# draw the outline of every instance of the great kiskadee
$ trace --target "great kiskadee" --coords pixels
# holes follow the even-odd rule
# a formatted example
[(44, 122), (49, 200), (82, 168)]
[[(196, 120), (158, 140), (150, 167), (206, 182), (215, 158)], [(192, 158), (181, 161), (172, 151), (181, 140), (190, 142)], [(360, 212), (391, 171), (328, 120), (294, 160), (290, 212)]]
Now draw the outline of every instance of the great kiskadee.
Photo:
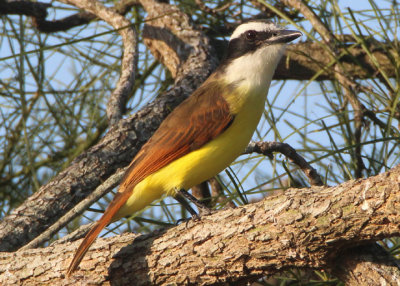
[(234, 31), (229, 42), (226, 56), (219, 66), (197, 90), (170, 113), (147, 143), (140, 150), (131, 163), (123, 179), (118, 192), (100, 219), (91, 229), (81, 243), (71, 263), (67, 273), (71, 274), (77, 267), (90, 246), (104, 227), (111, 222), (139, 211), (163, 195), (179, 196), (181, 190), (186, 190), (218, 174), (243, 152), (250, 140), (263, 112), (266, 97), (274, 71), (284, 51), (285, 44), (301, 36), (301, 32), (283, 29), (266, 20), (253, 20), (240, 25)]

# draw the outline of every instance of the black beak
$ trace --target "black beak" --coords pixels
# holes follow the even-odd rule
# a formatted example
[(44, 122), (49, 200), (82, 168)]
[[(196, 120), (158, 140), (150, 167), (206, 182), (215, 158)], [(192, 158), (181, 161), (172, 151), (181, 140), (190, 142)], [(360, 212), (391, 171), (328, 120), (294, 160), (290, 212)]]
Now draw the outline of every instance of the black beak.
[(276, 32), (271, 39), (270, 37), (270, 42), (274, 44), (277, 43), (287, 43), (292, 41), (296, 39), (301, 36), (302, 36), (302, 33), (298, 31), (292, 30), (281, 30)]

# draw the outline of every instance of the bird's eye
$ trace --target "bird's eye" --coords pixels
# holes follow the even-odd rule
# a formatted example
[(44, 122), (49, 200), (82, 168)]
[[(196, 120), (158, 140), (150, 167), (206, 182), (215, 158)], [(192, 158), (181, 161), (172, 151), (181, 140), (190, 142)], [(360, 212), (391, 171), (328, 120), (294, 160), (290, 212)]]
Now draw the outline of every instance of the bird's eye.
[(255, 40), (257, 36), (257, 32), (253, 30), (248, 30), (250, 31), (247, 31), (245, 35), (247, 40), (253, 41)]

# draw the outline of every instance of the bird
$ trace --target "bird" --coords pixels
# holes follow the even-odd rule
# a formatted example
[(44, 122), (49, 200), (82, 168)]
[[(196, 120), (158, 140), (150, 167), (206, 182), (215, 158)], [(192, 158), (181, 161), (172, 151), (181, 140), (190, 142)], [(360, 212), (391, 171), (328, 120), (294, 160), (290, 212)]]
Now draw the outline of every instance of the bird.
[[(263, 112), (266, 98), (274, 72), (284, 52), (286, 44), (301, 36), (301, 32), (282, 28), (269, 20), (258, 19), (248, 21), (238, 25), (231, 35), (224, 58), (214, 72), (185, 100), (170, 113), (148, 141), (142, 147), (130, 164), (122, 180), (118, 191), (102, 216), (87, 233), (77, 250), (67, 271), (67, 276), (71, 275), (78, 267), (85, 254), (103, 228), (110, 223), (140, 210), (164, 195), (174, 196), (182, 204), (186, 198), (201, 206), (187, 191), (192, 187), (213, 177), (227, 167), (243, 152), (250, 141)], [(192, 215), (194, 211), (189, 208)]]

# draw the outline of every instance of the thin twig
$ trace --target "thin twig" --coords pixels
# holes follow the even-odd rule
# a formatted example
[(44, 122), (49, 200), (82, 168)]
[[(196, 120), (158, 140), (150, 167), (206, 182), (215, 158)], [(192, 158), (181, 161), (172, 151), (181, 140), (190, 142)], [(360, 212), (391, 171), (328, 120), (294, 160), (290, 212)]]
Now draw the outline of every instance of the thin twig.
[(105, 182), (98, 187), (96, 189), (93, 193), (79, 203), (45, 231), (33, 240), (24, 246), (19, 249), (19, 251), (29, 249), (35, 248), (42, 244), (49, 239), (62, 228), (75, 218), (84, 212), (87, 208), (106, 194), (112, 189), (118, 185), (124, 174), (127, 168), (128, 167), (121, 169), (113, 175), (108, 178)]
[(218, 14), (224, 11), (230, 7), (230, 6), (237, 5), (233, 2), (234, 3), (229, 2), (225, 4), (220, 7), (215, 8), (211, 8), (207, 6), (202, 2), (204, 1), (199, 0), (195, 0), (195, 2), (199, 7), (200, 9), (209, 14), (217, 15)]
[(280, 152), (288, 158), (301, 169), (308, 178), (311, 185), (314, 186), (324, 186), (323, 182), (316, 170), (301, 156), (297, 153), (295, 149), (288, 144), (279, 142), (269, 141), (261, 141), (255, 142), (251, 141), (247, 147), (244, 153), (246, 154), (253, 153), (257, 153), (265, 155), (272, 158), (272, 152)]

